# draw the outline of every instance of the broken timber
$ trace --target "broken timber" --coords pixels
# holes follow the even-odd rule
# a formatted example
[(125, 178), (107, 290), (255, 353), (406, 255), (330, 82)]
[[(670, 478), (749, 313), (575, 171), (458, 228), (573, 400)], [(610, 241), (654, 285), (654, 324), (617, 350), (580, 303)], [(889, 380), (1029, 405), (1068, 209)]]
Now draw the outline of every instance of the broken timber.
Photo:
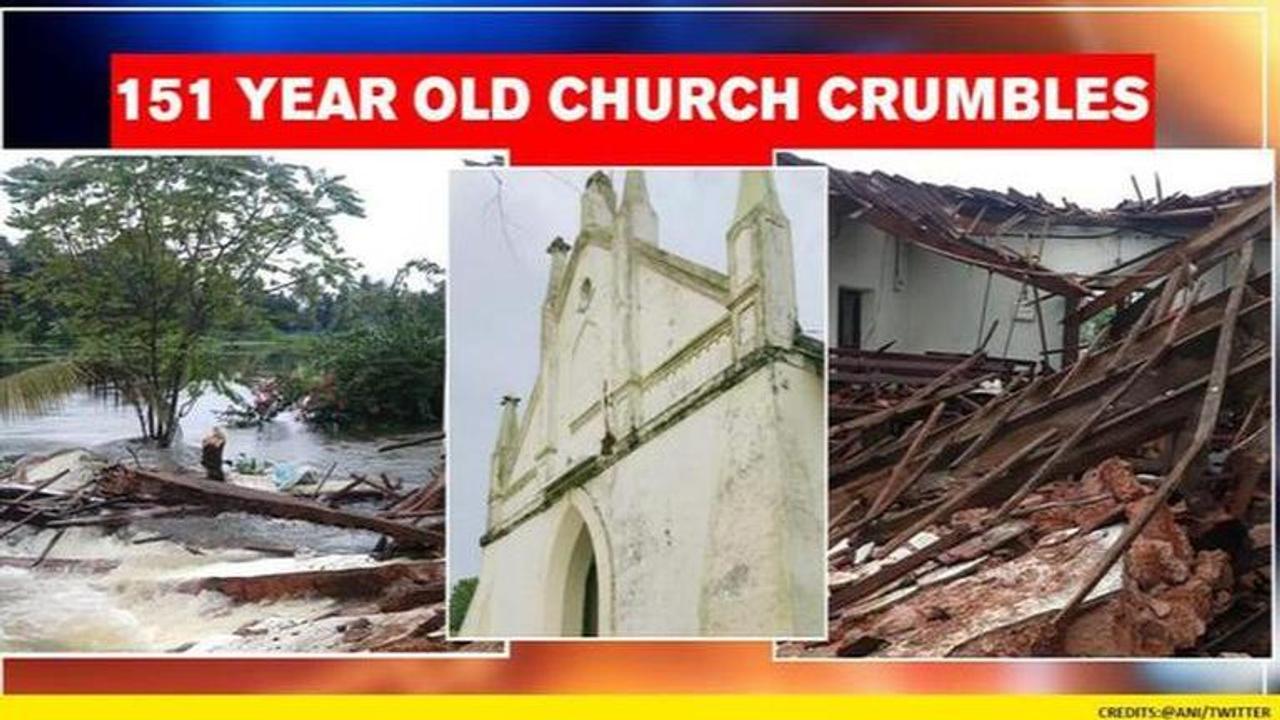
[(1269, 228), (1271, 211), (1270, 192), (1269, 188), (1258, 191), (1251, 200), (1236, 208), (1203, 231), (1159, 254), (1130, 276), (1076, 311), (1076, 319), (1086, 319), (1115, 304), (1153, 279), (1173, 271), (1183, 262), (1199, 263), (1215, 252), (1233, 249), (1240, 243), (1251, 240)]
[(392, 538), (403, 543), (428, 547), (440, 547), (443, 541), (441, 533), (378, 517), (337, 510), (316, 502), (288, 495), (255, 489), (188, 476), (181, 476), (116, 466), (108, 471), (108, 477), (103, 483), (105, 492), (149, 497), (161, 503), (209, 506), (220, 510), (239, 511), (288, 519), (302, 520), (331, 526), (372, 531)]
[[(1123, 321), (1103, 328), (1080, 359), (1058, 370), (1009, 381), (1001, 389), (976, 391), (973, 358), (951, 360), (947, 370), (906, 383), (904, 371), (876, 376), (874, 353), (833, 351), (832, 402), (837, 409), (836, 392), (855, 414), (840, 416), (830, 429), (830, 614), (833, 632), (825, 653), (909, 655), (912, 638), (927, 645), (927, 634), (909, 628), (955, 628), (941, 592), (921, 590), (975, 572), (969, 562), (980, 562), (986, 577), (1032, 552), (1051, 558), (1054, 522), (1079, 536), (1108, 526), (1111, 539), (1086, 562), (1074, 562), (1071, 583), (1055, 585), (1055, 601), (1030, 619), (1014, 617), (1003, 627), (989, 610), (995, 630), (949, 647), (960, 653), (1063, 653), (1067, 647), (1122, 647), (1140, 653), (1235, 651), (1219, 641), (1225, 636), (1239, 647), (1230, 624), (1258, 616), (1257, 605), (1269, 598), (1268, 547), (1232, 556), (1238, 572), (1255, 573), (1232, 588), (1232, 572), (1213, 576), (1227, 553), (1201, 544), (1180, 559), (1198, 568), (1186, 588), (1154, 591), (1133, 583), (1128, 548), (1145, 541), (1144, 552), (1173, 531), (1200, 544), (1199, 535), (1223, 527), (1252, 528), (1245, 548), (1269, 517), (1270, 428), (1267, 418), (1271, 362), (1270, 276), (1250, 276), (1258, 220), (1206, 244), (1193, 240), (1173, 245), (1147, 265), (1168, 269), (1165, 276), (1129, 275), (1147, 294), (1129, 304)], [(1121, 623), (1144, 606), (1144, 594), (1199, 603), (1194, 624), (1172, 638), (1137, 637), (1140, 625), (1098, 627), (1098, 623)], [(1098, 486), (1081, 477), (1127, 461), (1142, 469), (1128, 481), (1143, 492), (1141, 503), (1126, 499), (1123, 489)], [(1237, 256), (1231, 282), (1212, 298), (1198, 298), (1213, 265)], [(978, 542), (1007, 530), (1001, 551)], [(1203, 459), (1210, 448), (1226, 457), (1209, 465)], [(1194, 261), (1181, 254), (1189, 244), (1198, 247)], [(1148, 525), (1164, 535), (1143, 541)], [(1152, 627), (1173, 627), (1175, 620), (1161, 620)]]
[(402, 561), (371, 564), (367, 566), (335, 569), (319, 569), (267, 574), (205, 577), (183, 583), (176, 588), (181, 592), (196, 593), (209, 590), (215, 591), (241, 602), (255, 602), (312, 596), (321, 596), (342, 600), (377, 596), (395, 582), (405, 582), (423, 586), (429, 597), (423, 597), (423, 605), (444, 600), (444, 572), (442, 560), (438, 560)]

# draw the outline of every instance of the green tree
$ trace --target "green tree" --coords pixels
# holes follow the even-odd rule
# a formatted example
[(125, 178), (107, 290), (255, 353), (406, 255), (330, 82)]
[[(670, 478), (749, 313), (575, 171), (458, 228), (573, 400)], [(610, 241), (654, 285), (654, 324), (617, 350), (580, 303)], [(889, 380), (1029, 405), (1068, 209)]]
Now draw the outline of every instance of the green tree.
[(23, 289), (35, 269), (23, 247), (10, 241), (7, 237), (0, 236), (0, 331), (6, 339), (26, 343), (61, 344), (60, 319), (55, 309), (46, 302), (38, 301), (24, 296)]
[(301, 409), (307, 421), (326, 426), (368, 425), (373, 424), (414, 426), (438, 424), (442, 419), (445, 339), (445, 277), (443, 269), (428, 260), (414, 260), (403, 266), (389, 283), (364, 278), (346, 287), (336, 300), (332, 315), (333, 331), (319, 338), (313, 350), (315, 378), (307, 387)]
[(58, 163), (38, 159), (11, 170), (1, 183), (13, 206), (8, 225), (22, 232), (23, 253), (34, 269), (21, 291), (30, 300), (50, 303), (64, 318), (75, 344), (75, 361), (98, 381), (112, 384), (136, 410), (142, 435), (162, 446), (171, 445), (180, 420), (206, 383), (216, 380), (218, 361), (211, 351), (215, 334), (243, 323), (259, 307), (249, 299), (293, 287), (321, 288), (341, 283), (351, 274), (352, 262), (342, 254), (331, 220), (339, 215), (363, 215), (361, 200), (341, 179), (312, 168), (256, 157), (162, 156), (158, 157), (77, 157)]
[(452, 588), (448, 607), (449, 613), (449, 626), (451, 634), (458, 634), (474, 596), (478, 581), (477, 577), (467, 577), (456, 582)]

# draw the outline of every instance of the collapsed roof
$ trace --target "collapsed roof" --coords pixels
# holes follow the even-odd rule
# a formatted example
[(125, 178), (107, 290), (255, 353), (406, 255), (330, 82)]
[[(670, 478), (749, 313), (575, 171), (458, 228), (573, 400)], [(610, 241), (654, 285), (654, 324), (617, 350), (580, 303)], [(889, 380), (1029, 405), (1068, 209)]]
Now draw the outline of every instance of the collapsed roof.
[[(1182, 240), (1222, 217), (1267, 194), (1267, 186), (1238, 186), (1195, 196), (1178, 193), (1124, 201), (1110, 209), (1095, 210), (1083, 208), (1063, 197), (1057, 204), (1038, 194), (1029, 195), (1012, 188), (1004, 192), (986, 189), (915, 181), (896, 174), (829, 169), (829, 211), (833, 237), (842, 223), (851, 220), (863, 220), (902, 240), (961, 262), (983, 267), (1059, 296), (1086, 299), (1092, 291), (1115, 283), (1110, 277), (1092, 277), (1058, 272), (1002, 245), (1001, 239), (1011, 235), (1044, 234), (1051, 227), (1074, 226), (1125, 229)], [(778, 157), (783, 165), (812, 165), (816, 163), (785, 152)]]
[[(827, 642), (784, 645), (787, 655), (937, 657), (949, 655), (1168, 655), (1269, 654), (1271, 577), (1271, 277), (1253, 266), (1254, 249), (1270, 237), (1271, 197), (1267, 188), (1235, 188), (1194, 198), (1175, 196), (1091, 212), (1022, 195), (933, 186), (887, 175), (830, 171), (832, 204), (909, 242), (1016, 277), (1058, 284), (1078, 304), (1073, 321), (1123, 304), (1122, 311), (1103, 318), (1091, 346), (1055, 371), (1046, 365), (988, 358), (981, 348), (969, 355), (829, 348), (830, 636)], [(1181, 228), (1182, 237), (1133, 262), (1109, 282), (1047, 274), (1031, 261), (972, 240), (982, 222), (993, 235), (1002, 223), (1034, 214), (1042, 222), (1168, 222)], [(1231, 278), (1220, 292), (1204, 298), (1206, 273), (1225, 267)]]

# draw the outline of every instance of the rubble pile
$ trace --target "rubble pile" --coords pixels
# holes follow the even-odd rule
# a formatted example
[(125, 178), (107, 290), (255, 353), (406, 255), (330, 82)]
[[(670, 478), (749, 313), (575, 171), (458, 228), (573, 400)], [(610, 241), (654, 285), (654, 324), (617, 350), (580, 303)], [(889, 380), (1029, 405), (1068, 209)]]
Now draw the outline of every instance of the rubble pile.
[[(1271, 575), (1271, 278), (1254, 260), (1255, 246), (1270, 236), (1270, 189), (1235, 189), (1197, 199), (1176, 195), (1099, 214), (1028, 197), (924, 186), (902, 193), (903, 179), (837, 172), (831, 183), (858, 183), (841, 191), (862, 203), (853, 212), (878, 215), (883, 226), (957, 254), (1071, 299), (1065, 325), (1096, 322), (1093, 340), (1066, 348), (1057, 364), (992, 359), (981, 348), (967, 356), (830, 349), (830, 637), (826, 643), (784, 643), (780, 653), (791, 656), (1169, 656), (1269, 655)], [(1073, 223), (1175, 223), (1187, 231), (1182, 238), (1110, 275), (1065, 276), (968, 240), (963, 227), (1014, 222), (1036, 212), (1070, 216)], [(968, 201), (973, 220), (957, 208)], [(1207, 293), (1211, 277), (1221, 288)]]
[[(194, 639), (187, 645), (166, 649), (194, 651), (326, 651), (330, 652), (490, 650), (482, 644), (448, 643), (445, 638), (444, 505), (446, 484), (442, 471), (433, 472), (426, 483), (413, 488), (384, 476), (374, 480), (354, 473), (344, 486), (325, 492), (328, 477), (282, 491), (266, 480), (230, 473), (222, 481), (194, 471), (164, 471), (132, 465), (99, 463), (82, 450), (24, 459), (0, 483), (0, 565), (50, 577), (100, 577), (102, 587), (147, 583), (146, 593), (215, 594), (224, 605), (241, 609), (246, 621), (227, 636)], [(290, 535), (281, 531), (271, 543), (246, 536), (241, 543), (228, 528), (251, 527), (242, 517), (259, 517), (267, 529), (300, 524), (322, 528), (328, 533), (370, 539), (371, 551), (317, 552), (289, 545)], [(136, 573), (111, 579), (130, 555), (109, 556), (122, 542), (124, 548), (170, 544), (196, 557), (191, 564), (161, 563), (141, 580)], [(61, 556), (57, 547), (72, 530), (102, 538), (99, 542), (76, 540), (76, 550), (101, 546), (104, 554), (92, 557)], [(203, 517), (223, 527), (216, 541), (181, 522)], [(274, 613), (273, 607), (306, 602), (318, 610), (314, 614)], [(12, 542), (23, 533), (41, 549), (26, 556), (15, 554), (15, 548), (34, 546)]]

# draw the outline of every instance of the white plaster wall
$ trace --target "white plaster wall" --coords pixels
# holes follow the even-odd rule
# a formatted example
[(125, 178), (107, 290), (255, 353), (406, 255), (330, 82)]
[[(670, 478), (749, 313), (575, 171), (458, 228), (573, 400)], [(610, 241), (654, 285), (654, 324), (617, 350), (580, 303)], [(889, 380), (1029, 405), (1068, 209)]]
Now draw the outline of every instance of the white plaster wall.
[[(555, 440), (561, 468), (571, 466), (575, 461), (599, 451), (598, 443), (602, 433), (597, 433), (588, 438), (581, 432), (572, 432), (569, 425), (602, 400), (605, 379), (611, 380), (608, 348), (611, 337), (609, 329), (613, 321), (610, 293), (612, 267), (608, 248), (592, 244), (581, 249), (581, 255), (564, 287), (566, 292), (554, 341), (559, 358), (559, 376), (554, 384), (557, 395), (558, 436)], [(545, 436), (531, 438), (526, 450), (539, 451), (548, 445)], [(583, 305), (582, 286), (589, 281), (592, 289), (590, 301)]]
[(899, 346), (910, 341), (909, 320), (911, 312), (911, 295), (893, 291), (893, 257), (894, 243), (888, 234), (866, 223), (847, 223), (837, 239), (831, 243), (829, 255), (829, 308), (828, 341), (831, 346), (837, 344), (839, 329), (838, 289), (844, 287), (863, 292), (862, 313), (862, 347), (874, 348), (896, 338)]
[[(576, 435), (567, 432), (571, 421), (583, 415), (602, 395), (603, 382), (609, 370), (607, 329), (611, 320), (609, 302), (610, 260), (608, 249), (592, 244), (583, 246), (566, 284), (567, 296), (562, 306), (557, 331), (551, 341), (559, 355), (559, 376), (552, 385), (540, 377), (537, 391), (521, 409), (521, 424), (524, 429), (513, 466), (512, 481), (517, 482), (538, 468), (538, 455), (547, 447), (547, 429), (545, 421), (545, 393), (557, 392), (556, 413), (562, 434), (557, 440), (558, 456), (556, 466), (560, 469), (571, 467), (574, 461), (598, 452), (601, 432), (594, 433), (589, 441), (584, 432)], [(580, 288), (587, 279), (591, 281), (592, 297), (582, 313)]]
[[(997, 274), (992, 275), (985, 320), (983, 316), (982, 298), (986, 290), (988, 275), (986, 270), (953, 261), (917, 247), (907, 247), (909, 269), (906, 282), (900, 293), (908, 295), (911, 304), (907, 347), (896, 344), (892, 350), (911, 352), (936, 351), (973, 352), (995, 319), (1000, 322), (987, 348), (990, 354), (1040, 360), (1040, 341), (1034, 314), (1027, 315), (1023, 320), (1014, 319), (1014, 309), (1020, 283)], [(1051, 347), (1058, 347), (1060, 313), (1060, 301), (1045, 305), (1046, 321)]]
[(824, 400), (824, 389), (812, 371), (777, 362), (751, 377), (723, 402), (722, 435), (726, 438), (712, 511), (699, 621), (702, 636), (746, 634), (792, 637), (820, 637), (825, 634), (824, 503), (826, 484), (822, 479), (823, 417), (810, 409)]
[[(972, 352), (994, 319), (1000, 322), (987, 350), (991, 354), (1039, 361), (1041, 346), (1039, 330), (1033, 309), (1017, 305), (1021, 282), (999, 275), (992, 275), (984, 321), (983, 300), (989, 273), (984, 269), (949, 259), (919, 247), (902, 244), (900, 262), (902, 282), (895, 288), (892, 237), (865, 222), (846, 223), (830, 247), (829, 301), (830, 305), (829, 343), (838, 338), (838, 290), (841, 286), (865, 291), (862, 309), (863, 349), (875, 349), (894, 339), (893, 351), (908, 352), (942, 351), (964, 353)], [(1060, 272), (1095, 273), (1132, 259), (1171, 241), (1133, 233), (1115, 233), (1102, 236), (1093, 228), (1055, 228), (1057, 235), (1046, 238), (1041, 263)], [(1056, 297), (1041, 303), (1049, 349), (1060, 349), (1064, 303)], [(1001, 243), (1017, 252), (1040, 252), (1039, 238), (1013, 237), (1001, 239)], [(1029, 287), (1024, 296), (1028, 301), (1033, 297)]]
[(712, 325), (725, 314), (724, 305), (707, 296), (687, 288), (656, 269), (650, 262), (640, 260), (635, 265), (638, 305), (636, 317), (638, 324), (637, 340), (641, 374), (648, 374)]
[[(559, 358), (559, 374), (555, 386), (559, 435), (555, 440), (557, 456), (553, 470), (564, 471), (582, 459), (598, 453), (604, 430), (600, 407), (606, 378), (614, 390), (620, 382), (611, 376), (608, 329), (612, 323), (610, 300), (611, 258), (608, 249), (591, 243), (583, 248), (564, 285), (566, 293), (553, 343)], [(711, 298), (681, 285), (654, 267), (652, 263), (637, 258), (634, 263), (638, 306), (635, 316), (642, 375), (650, 372), (711, 327), (725, 314), (724, 307)], [(520, 479), (537, 466), (537, 456), (548, 446), (547, 429), (543, 420), (542, 397), (521, 410), (529, 428), (523, 435), (511, 477)], [(583, 307), (583, 284), (590, 281), (592, 297)]]
[[(1203, 276), (1204, 286), (1201, 291), (1201, 297), (1205, 298), (1222, 291), (1228, 287), (1236, 266), (1234, 256), (1208, 270)], [(1268, 237), (1255, 242), (1253, 260), (1251, 266), (1251, 274), (1258, 275), (1269, 273), (1271, 269), (1271, 242)]]
[[(601, 631), (620, 636), (695, 637), (714, 635), (766, 637), (821, 637), (825, 625), (823, 481), (821, 472), (824, 434), (821, 414), (812, 410), (823, 402), (823, 384), (817, 371), (780, 362), (761, 368), (580, 487), (596, 510), (607, 537), (596, 543), (597, 562), (608, 562), (614, 617), (601, 620)], [(546, 622), (559, 607), (555, 588), (547, 589), (545, 579), (554, 575), (551, 544), (570, 507), (565, 495), (548, 510), (536, 515), (484, 549), (483, 574), (462, 634), (468, 637), (531, 637), (557, 634)], [(748, 466), (741, 461), (757, 456), (758, 463)]]
[(522, 554), (513, 553), (492, 545), (482, 548), (482, 572), (461, 631), (463, 637), (529, 636), (539, 634), (544, 625), (545, 602), (532, 602), (509, 590), (517, 583), (526, 583), (525, 587), (543, 587), (543, 581), (548, 563), (532, 555), (533, 547), (549, 548), (551, 543), (553, 515), (545, 512), (543, 517), (535, 518), (516, 529), (509, 538), (529, 550)]

